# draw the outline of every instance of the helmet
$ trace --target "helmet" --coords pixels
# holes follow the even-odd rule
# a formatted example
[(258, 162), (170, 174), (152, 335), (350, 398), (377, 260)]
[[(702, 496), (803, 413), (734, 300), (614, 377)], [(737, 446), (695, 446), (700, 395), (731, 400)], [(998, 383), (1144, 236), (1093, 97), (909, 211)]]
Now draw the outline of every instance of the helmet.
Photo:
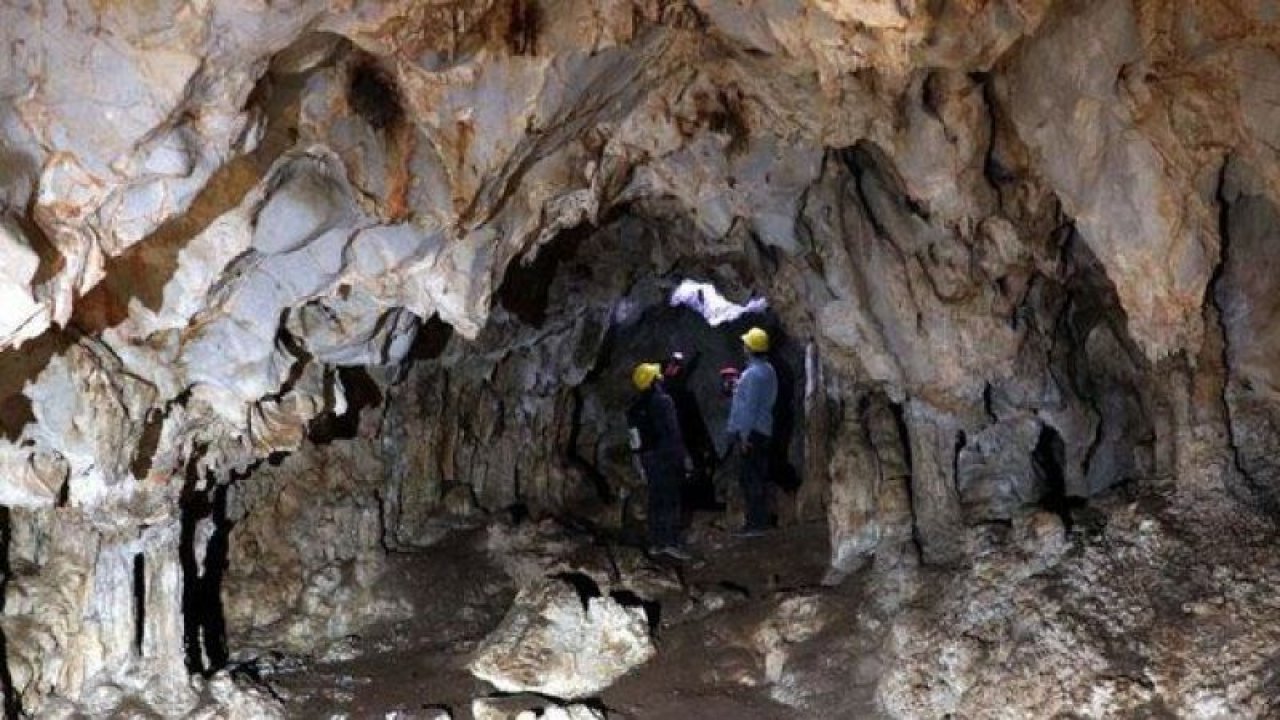
[(641, 363), (636, 366), (632, 374), (632, 381), (636, 388), (641, 391), (648, 390), (653, 384), (662, 374), (662, 369), (660, 365), (656, 363)]
[(753, 327), (740, 337), (748, 350), (754, 353), (763, 353), (768, 351), (770, 343), (768, 334), (763, 330), (757, 327)]
[(685, 365), (685, 356), (683, 352), (676, 351), (671, 354), (666, 361), (663, 368), (664, 377), (669, 379), (678, 377), (683, 372)]

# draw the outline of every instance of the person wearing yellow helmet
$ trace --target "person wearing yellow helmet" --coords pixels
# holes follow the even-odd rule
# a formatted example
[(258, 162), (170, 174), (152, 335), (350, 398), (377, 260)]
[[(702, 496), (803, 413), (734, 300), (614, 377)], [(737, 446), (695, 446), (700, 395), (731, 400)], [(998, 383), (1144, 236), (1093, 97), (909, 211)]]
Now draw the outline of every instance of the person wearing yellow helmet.
[(648, 532), (651, 552), (685, 560), (691, 557), (681, 546), (680, 535), (682, 479), (689, 460), (680, 430), (674, 403), (662, 386), (662, 366), (657, 363), (639, 363), (632, 371), (632, 382), (638, 394), (626, 411), (631, 450), (638, 456), (648, 491)]
[(741, 336), (745, 349), (752, 354), (766, 354), (770, 348), (770, 341), (768, 333), (764, 330), (758, 327), (751, 327), (745, 334)]
[(761, 535), (768, 529), (769, 521), (767, 486), (774, 411), (778, 390), (777, 373), (767, 357), (770, 347), (770, 338), (766, 331), (758, 327), (753, 327), (740, 337), (749, 360), (734, 389), (729, 417), (726, 428), (726, 445), (736, 445), (742, 455), (740, 483), (745, 507), (744, 525), (737, 535), (751, 537)]

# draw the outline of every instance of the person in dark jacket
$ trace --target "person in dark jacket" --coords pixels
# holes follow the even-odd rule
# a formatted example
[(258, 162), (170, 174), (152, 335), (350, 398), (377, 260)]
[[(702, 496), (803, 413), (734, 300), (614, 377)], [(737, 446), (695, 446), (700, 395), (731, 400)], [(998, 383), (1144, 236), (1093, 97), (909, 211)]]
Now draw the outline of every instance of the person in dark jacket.
[(648, 490), (648, 529), (651, 552), (686, 561), (691, 557), (681, 546), (680, 533), (682, 480), (690, 463), (680, 430), (674, 403), (661, 386), (662, 367), (656, 363), (643, 363), (636, 366), (632, 375), (633, 383), (639, 393), (627, 411), (631, 450), (638, 455)]
[(770, 450), (773, 434), (773, 417), (778, 388), (776, 371), (768, 360), (769, 338), (764, 330), (754, 327), (741, 337), (749, 361), (734, 390), (726, 432), (728, 445), (737, 446), (742, 455), (741, 485), (745, 507), (745, 523), (737, 535), (748, 537), (761, 535), (769, 528), (770, 518), (768, 504), (768, 479)]
[(677, 351), (670, 354), (663, 366), (662, 386), (674, 403), (681, 436), (692, 464), (689, 471), (683, 496), (686, 512), (696, 509), (718, 509), (713, 481), (717, 460), (714, 441), (702, 413), (697, 396), (689, 383), (699, 358), (696, 354), (690, 355)]

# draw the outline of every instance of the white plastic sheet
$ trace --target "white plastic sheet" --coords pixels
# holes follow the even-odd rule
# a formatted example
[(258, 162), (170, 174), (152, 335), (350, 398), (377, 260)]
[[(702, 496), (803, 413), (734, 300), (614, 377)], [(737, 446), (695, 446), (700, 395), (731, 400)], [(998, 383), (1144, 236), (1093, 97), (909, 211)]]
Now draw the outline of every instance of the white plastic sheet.
[(685, 279), (673, 292), (670, 299), (670, 306), (686, 306), (701, 314), (711, 326), (717, 326), (724, 323), (731, 322), (748, 313), (759, 313), (765, 311), (769, 305), (767, 299), (762, 297), (753, 298), (744, 305), (739, 305), (724, 298), (712, 284)]

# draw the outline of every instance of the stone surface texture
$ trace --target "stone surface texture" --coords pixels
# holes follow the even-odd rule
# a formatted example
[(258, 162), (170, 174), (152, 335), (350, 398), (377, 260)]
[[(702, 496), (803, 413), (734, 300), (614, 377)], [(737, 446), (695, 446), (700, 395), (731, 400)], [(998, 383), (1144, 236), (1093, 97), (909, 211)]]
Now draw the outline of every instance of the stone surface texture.
[(475, 720), (534, 720), (540, 718), (546, 720), (606, 720), (607, 716), (604, 711), (582, 704), (568, 704), (564, 705), (548, 704), (547, 699), (534, 696), (513, 695), (496, 698), (478, 698), (472, 702), (471, 712)]
[(471, 672), (504, 693), (525, 692), (566, 699), (579, 699), (597, 694), (628, 671), (652, 658), (656, 650), (649, 636), (649, 621), (642, 607), (626, 607), (611, 597), (580, 595), (579, 589), (569, 582), (555, 579), (526, 586), (519, 594), (504, 620), (484, 642), (469, 666)]
[[(595, 527), (625, 529), (643, 508), (621, 425), (630, 364), (673, 349), (697, 349), (706, 374), (736, 356), (736, 332), (759, 320), (777, 331), (789, 435), (778, 440), (782, 523), (827, 519), (833, 583), (866, 566), (887, 574), (955, 572), (929, 618), (901, 605), (877, 707), (890, 716), (976, 715), (1034, 700), (1064, 713), (1267, 716), (1265, 648), (1274, 624), (1247, 577), (1220, 590), (1242, 641), (1209, 673), (1209, 630), (1188, 647), (1159, 635), (1140, 604), (1161, 594), (1121, 583), (1131, 569), (1156, 586), (1160, 559), (1194, 557), (1195, 540), (1138, 528), (1062, 573), (1097, 573), (1024, 627), (1012, 608), (1033, 578), (1019, 574), (1060, 554), (1071, 504), (1134, 486), (1163, 493), (1187, 533), (1216, 533), (1235, 511), (1245, 526), (1280, 509), (1275, 253), (1280, 205), (1280, 8), (1274, 0), (807, 0), (803, 2), (600, 0), (11, 2), (0, 5), (0, 535), (4, 538), (3, 674), (6, 712), (112, 714), (270, 713), (273, 702), (227, 679), (193, 680), (249, 648), (307, 651), (408, 611), (376, 591), (387, 552), (428, 549), (448, 532), (508, 513), (539, 519), (569, 512)], [(666, 296), (685, 277), (712, 282), (737, 304), (762, 295), (771, 309), (712, 331)], [(770, 681), (784, 684), (798, 635), (785, 617), (765, 633)], [(1009, 531), (1024, 554), (995, 588), (981, 565), (991, 534)], [(635, 612), (598, 597), (575, 617), (562, 585), (537, 595), (587, 627), (594, 611), (636, 624)], [(714, 429), (727, 409), (708, 378), (693, 389)], [(1219, 563), (1232, 578), (1255, 559), (1247, 546)], [(1137, 627), (1151, 633), (1137, 651), (1110, 641)], [(566, 677), (556, 686), (575, 696), (605, 681)], [(638, 629), (624, 666), (646, 658)], [(988, 644), (1030, 633), (1042, 639), (1032, 645)], [(988, 606), (989, 624), (960, 614)], [(1109, 615), (1078, 619), (1096, 601)]]

